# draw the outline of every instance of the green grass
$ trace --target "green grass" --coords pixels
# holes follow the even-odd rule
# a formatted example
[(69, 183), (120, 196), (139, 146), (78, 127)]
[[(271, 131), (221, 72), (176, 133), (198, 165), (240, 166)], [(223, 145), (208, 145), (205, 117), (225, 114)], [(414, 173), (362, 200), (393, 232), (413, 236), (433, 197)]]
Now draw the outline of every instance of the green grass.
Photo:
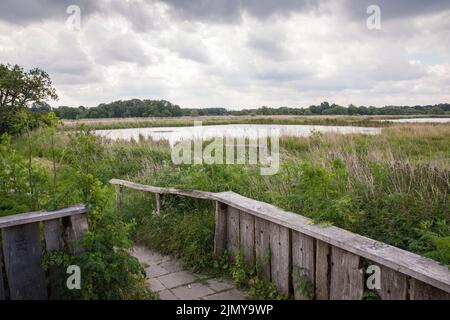
[[(352, 135), (314, 135), (308, 138), (281, 138), (281, 168), (274, 176), (261, 176), (258, 165), (173, 165), (170, 159), (170, 150), (165, 142), (146, 141), (113, 143), (96, 139), (83, 142), (83, 136), (68, 138), (68, 132), (60, 131), (55, 137), (55, 153), (60, 161), (57, 165), (69, 167), (67, 174), (89, 169), (102, 184), (113, 178), (120, 178), (152, 185), (217, 192), (230, 190), (251, 198), (266, 202), (311, 218), (315, 221), (328, 223), (431, 258), (450, 266), (450, 204), (449, 200), (450, 180), (450, 125), (401, 124), (385, 127), (381, 135), (374, 136)], [(273, 291), (253, 276), (252, 272), (235, 265), (229, 265), (225, 259), (218, 261), (213, 259), (214, 211), (212, 204), (206, 201), (166, 195), (162, 203), (162, 215), (153, 215), (154, 196), (143, 192), (126, 191), (120, 213), (126, 222), (133, 223), (132, 237), (134, 241), (180, 257), (188, 268), (200, 272), (238, 277), (256, 297), (274, 296)], [(48, 143), (48, 137), (37, 131), (33, 134), (32, 155), (35, 162), (43, 167), (51, 167), (52, 150)], [(27, 149), (24, 137), (14, 140), (14, 146), (19, 154), (26, 154)], [(81, 179), (65, 186), (67, 190), (77, 188), (77, 183), (87, 183)], [(51, 190), (44, 190), (46, 194), (51, 194)]]

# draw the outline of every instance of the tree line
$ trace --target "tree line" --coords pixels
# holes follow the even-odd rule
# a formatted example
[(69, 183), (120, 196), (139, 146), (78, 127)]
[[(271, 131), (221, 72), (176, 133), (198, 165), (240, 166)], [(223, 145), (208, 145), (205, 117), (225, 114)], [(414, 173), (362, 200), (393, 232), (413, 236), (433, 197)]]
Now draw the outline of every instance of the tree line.
[[(168, 101), (164, 100), (148, 100), (133, 99), (129, 100), (121, 100), (105, 104), (104, 102), (96, 107), (88, 108), (83, 106), (77, 107), (62, 106), (52, 109), (46, 105), (44, 111), (51, 109), (59, 118), (64, 119), (103, 118), (148, 117), (168, 117), (191, 116), (214, 116), (237, 115), (411, 115), (450, 114), (450, 103), (444, 103), (433, 105), (399, 106), (370, 107), (350, 105), (346, 107), (326, 102), (304, 108), (285, 107), (273, 108), (265, 106), (256, 109), (228, 110), (225, 108), (183, 108)], [(38, 107), (35, 111), (39, 111)]]
[(82, 106), (77, 107), (61, 106), (53, 109), (46, 101), (57, 100), (58, 96), (49, 75), (43, 70), (36, 68), (26, 71), (18, 65), (8, 65), (0, 64), (0, 133), (19, 133), (26, 129), (32, 129), (41, 123), (52, 122), (53, 112), (59, 119), (108, 118), (145, 117), (213, 116), (238, 115), (375, 115), (450, 114), (450, 103), (443, 103), (435, 105), (415, 106), (385, 106), (381, 108), (350, 105), (346, 107), (326, 102), (304, 108), (283, 107), (275, 108), (264, 106), (257, 109), (228, 110), (224, 108), (184, 108), (165, 100), (136, 99), (115, 101), (110, 103), (103, 103), (95, 107), (89, 108)]

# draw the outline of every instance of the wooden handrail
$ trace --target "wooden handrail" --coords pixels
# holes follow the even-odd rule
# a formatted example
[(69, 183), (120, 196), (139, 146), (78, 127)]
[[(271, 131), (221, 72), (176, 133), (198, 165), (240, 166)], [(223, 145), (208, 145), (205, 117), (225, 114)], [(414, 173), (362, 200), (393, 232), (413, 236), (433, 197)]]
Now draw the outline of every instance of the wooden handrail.
[(4, 228), (42, 221), (52, 220), (55, 219), (74, 215), (86, 213), (88, 212), (88, 207), (84, 205), (78, 205), (58, 210), (46, 212), (44, 211), (40, 211), (18, 214), (0, 217), (0, 228)]
[(171, 194), (175, 195), (186, 196), (195, 198), (213, 200), (217, 200), (214, 196), (215, 194), (211, 192), (200, 191), (194, 190), (184, 190), (172, 188), (168, 188), (145, 185), (124, 180), (116, 179), (111, 179), (109, 182), (114, 185), (131, 188), (131, 189), (160, 194)]
[(354, 233), (334, 226), (325, 226), (318, 224), (314, 224), (312, 220), (298, 214), (285, 211), (275, 206), (239, 195), (233, 192), (222, 192), (216, 193), (193, 190), (183, 190), (171, 188), (165, 188), (139, 184), (123, 180), (111, 179), (111, 184), (154, 193), (179, 195), (212, 200), (220, 202), (257, 217), (296, 231), (355, 254), (387, 267), (450, 293), (450, 272), (447, 267), (431, 259), (413, 253)]

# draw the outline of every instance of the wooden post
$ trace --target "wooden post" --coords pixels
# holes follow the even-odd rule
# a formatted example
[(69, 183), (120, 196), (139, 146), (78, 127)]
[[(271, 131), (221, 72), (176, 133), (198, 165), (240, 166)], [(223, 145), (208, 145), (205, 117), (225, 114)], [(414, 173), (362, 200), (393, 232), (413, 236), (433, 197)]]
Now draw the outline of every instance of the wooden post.
[(331, 264), (330, 257), (330, 248), (329, 244), (319, 240), (316, 240), (316, 251), (315, 290), (315, 295), (317, 300), (329, 300), (329, 293), (330, 265)]
[(376, 291), (378, 292), (382, 300), (406, 300), (408, 292), (408, 277), (403, 274), (386, 267), (380, 265), (380, 289)]
[(291, 252), (290, 245), (290, 230), (287, 228), (270, 222), (270, 239), (271, 261), (271, 279), (278, 291), (288, 296), (290, 287), (290, 256)]
[(75, 215), (64, 218), (65, 230), (64, 235), (68, 250), (70, 254), (74, 255), (83, 251), (82, 245), (80, 242), (83, 238), (85, 233), (88, 231), (88, 227), (87, 218), (85, 214), (78, 214), (80, 215)]
[(361, 261), (360, 257), (342, 249), (333, 246), (331, 256), (332, 261), (330, 291), (330, 300), (362, 300), (364, 289), (364, 275), (361, 266)]
[(254, 216), (245, 212), (241, 211), (240, 214), (240, 247), (243, 254), (245, 263), (249, 268), (253, 269), (255, 264), (255, 239), (254, 228), (255, 222)]
[(224, 204), (216, 200), (215, 222), (215, 226), (214, 249), (214, 256), (217, 258), (221, 258), (226, 250), (227, 244), (227, 205)]
[(450, 300), (450, 293), (446, 292), (416, 279), (410, 279), (410, 300)]
[(314, 240), (313, 238), (295, 231), (292, 231), (292, 271), (294, 295), (296, 300), (310, 300), (314, 298), (314, 292), (315, 274), (314, 266), (315, 262), (314, 251)]
[(2, 254), (2, 250), (0, 250), (0, 300), (5, 300), (5, 295), (4, 282), (2, 268), (3, 263)]
[[(63, 235), (62, 228), (60, 219), (53, 220), (43, 221), (44, 227), (44, 235), (46, 247), (47, 252), (51, 253), (51, 252), (62, 249)], [(49, 298), (53, 300), (62, 299), (64, 294), (64, 273), (61, 266), (54, 266), (50, 265), (49, 268), (49, 283), (50, 289)]]
[(240, 235), (239, 231), (240, 229), (240, 225), (239, 221), (240, 217), (239, 210), (233, 207), (228, 206), (227, 213), (227, 245), (229, 257), (230, 261), (234, 262), (240, 246), (240, 241), (239, 237)]
[(13, 300), (47, 300), (47, 296), (46, 281), (44, 271), (41, 266), (42, 260), (42, 256), (40, 236), (40, 223), (36, 222), (2, 229), (2, 237), (5, 266), (10, 292), (10, 298)]
[(155, 211), (158, 216), (160, 214), (161, 202), (161, 194), (157, 193), (155, 193), (156, 206), (155, 209), (156, 209)]
[(122, 191), (123, 187), (121, 185), (117, 185), (115, 186), (116, 192), (116, 206), (119, 210), (121, 209), (122, 201)]
[(266, 220), (255, 217), (255, 243), (256, 265), (256, 270), (258, 275), (262, 278), (267, 281), (271, 281), (271, 264), (270, 241), (270, 223)]

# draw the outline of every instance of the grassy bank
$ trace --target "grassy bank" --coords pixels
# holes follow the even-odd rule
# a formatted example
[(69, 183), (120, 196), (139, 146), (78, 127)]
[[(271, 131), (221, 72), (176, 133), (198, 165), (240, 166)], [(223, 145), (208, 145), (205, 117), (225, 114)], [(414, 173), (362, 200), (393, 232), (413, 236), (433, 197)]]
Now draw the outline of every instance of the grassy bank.
[(202, 121), (202, 125), (248, 124), (278, 124), (321, 125), (340, 125), (345, 126), (349, 125), (358, 126), (388, 126), (389, 124), (373, 120), (378, 119), (378, 117), (344, 116), (200, 116), (196, 117), (157, 118), (149, 118), (97, 119), (65, 120), (64, 125), (66, 129), (78, 128), (82, 124), (88, 128), (97, 130), (104, 129), (136, 128), (155, 127), (168, 127), (193, 126), (195, 121)]
[[(280, 115), (276, 116), (268, 116), (257, 115), (253, 116), (205, 116), (158, 118), (107, 118), (95, 119), (63, 120), (65, 130), (70, 130), (75, 129), (82, 125), (94, 130), (109, 129), (134, 128), (157, 127), (168, 127), (193, 126), (195, 121), (202, 121), (202, 125), (246, 124), (258, 124), (323, 125), (355, 126), (378, 127), (385, 127), (393, 125), (391, 123), (378, 121), (384, 119), (417, 118), (424, 117), (419, 115), (399, 116), (303, 116), (284, 116)], [(426, 115), (430, 118), (438, 116)]]

